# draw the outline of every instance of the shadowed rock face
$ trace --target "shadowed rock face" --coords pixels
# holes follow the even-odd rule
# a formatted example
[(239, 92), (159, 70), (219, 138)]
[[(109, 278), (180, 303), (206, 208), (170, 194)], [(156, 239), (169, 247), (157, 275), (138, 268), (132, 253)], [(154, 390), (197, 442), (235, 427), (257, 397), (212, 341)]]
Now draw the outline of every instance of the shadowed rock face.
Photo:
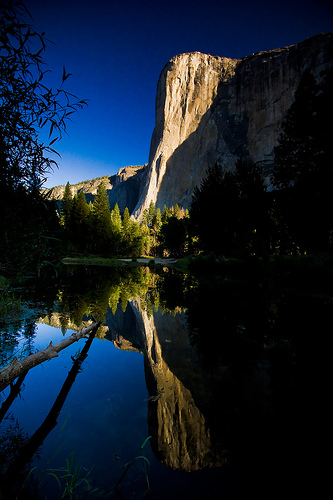
[(162, 71), (159, 79), (156, 99), (155, 128), (152, 136), (147, 176), (134, 212), (136, 217), (140, 217), (144, 208), (148, 208), (150, 201), (155, 201), (157, 208), (178, 204), (188, 209), (194, 187), (200, 183), (208, 166), (218, 162), (230, 169), (234, 168), (235, 160), (240, 157), (262, 163), (268, 173), (273, 163), (273, 150), (278, 138), (282, 121), (294, 98), (294, 94), (304, 70), (310, 68), (319, 82), (322, 71), (332, 65), (333, 55), (333, 34), (322, 34), (290, 47), (259, 53), (237, 60), (220, 57), (215, 57), (197, 52), (178, 55), (169, 61)]

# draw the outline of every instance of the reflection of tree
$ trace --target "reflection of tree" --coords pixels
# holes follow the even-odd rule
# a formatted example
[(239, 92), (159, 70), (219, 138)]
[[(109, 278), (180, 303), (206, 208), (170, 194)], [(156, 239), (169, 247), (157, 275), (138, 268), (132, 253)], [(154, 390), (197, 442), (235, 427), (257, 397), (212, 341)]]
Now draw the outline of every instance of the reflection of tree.
[[(125, 310), (129, 299), (139, 296), (144, 297), (151, 286), (152, 276), (147, 268), (139, 268), (127, 269), (116, 268), (108, 269), (107, 273), (103, 270), (90, 270), (84, 269), (84, 273), (80, 270), (75, 270), (68, 285), (63, 290), (59, 296), (58, 309), (62, 313), (73, 322), (79, 326), (84, 315), (93, 315), (99, 322), (104, 322), (109, 306), (114, 314), (117, 309), (118, 303), (121, 303), (122, 309)], [(85, 286), (83, 288), (81, 278), (84, 279)]]
[(41, 425), (29, 439), (21, 439), (19, 448), (18, 438), (22, 435), (14, 430), (17, 437), (15, 440), (15, 446), (18, 446), (18, 451), (15, 455), (14, 459), (9, 464), (3, 475), (2, 482), (2, 486), (10, 494), (14, 489), (18, 487), (20, 483), (26, 474), (25, 472), (47, 436), (57, 424), (57, 420), (71, 388), (80, 369), (83, 362), (87, 356), (92, 342), (95, 336), (96, 330), (93, 329), (80, 354), (76, 359), (52, 407), (44, 421)]
[(2, 404), (0, 410), (0, 424), (3, 419), (7, 413), (11, 405), (17, 396), (20, 392), (22, 384), (26, 376), (27, 372), (25, 373), (24, 373), (18, 377), (15, 383), (11, 384), (10, 389), (10, 393), (7, 398)]

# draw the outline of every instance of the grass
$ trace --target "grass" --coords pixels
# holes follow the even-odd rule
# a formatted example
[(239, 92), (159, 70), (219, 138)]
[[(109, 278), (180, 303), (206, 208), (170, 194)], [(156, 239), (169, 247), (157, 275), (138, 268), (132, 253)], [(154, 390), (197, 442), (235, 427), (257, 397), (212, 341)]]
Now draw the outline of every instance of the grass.
[(78, 488), (82, 485), (86, 485), (87, 488), (90, 488), (90, 484), (87, 478), (91, 471), (89, 471), (82, 477), (81, 471), (81, 467), (74, 461), (74, 454), (72, 451), (66, 459), (66, 466), (59, 469), (54, 469), (50, 470), (49, 475), (56, 479), (61, 493), (61, 498), (78, 498), (77, 493)]
[(113, 491), (117, 492), (119, 487), (121, 484), (124, 478), (134, 463), (139, 460), (142, 460), (145, 478), (146, 484), (146, 494), (150, 492), (150, 486), (147, 467), (151, 466), (149, 461), (144, 454), (144, 448), (147, 443), (151, 438), (153, 436), (148, 436), (145, 440), (141, 446), (140, 450), (140, 454), (134, 457), (129, 463), (124, 466), (124, 471), (116, 484)]

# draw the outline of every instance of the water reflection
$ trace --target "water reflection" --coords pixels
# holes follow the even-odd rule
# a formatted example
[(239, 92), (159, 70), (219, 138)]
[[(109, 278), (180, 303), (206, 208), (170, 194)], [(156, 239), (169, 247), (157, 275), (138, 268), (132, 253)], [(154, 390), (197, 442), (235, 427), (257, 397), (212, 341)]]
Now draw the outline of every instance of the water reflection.
[[(140, 352), (143, 356), (147, 389), (148, 427), (151, 447), (158, 460), (172, 470), (189, 472), (226, 466), (241, 470), (252, 480), (257, 496), (266, 490), (270, 499), (287, 485), (293, 474), (294, 462), (298, 460), (296, 440), (298, 431), (299, 395), (302, 391), (299, 382), (301, 363), (299, 351), (300, 341), (303, 355), (308, 356), (312, 345), (310, 336), (304, 333), (309, 327), (319, 332), (332, 315), (332, 302), (329, 295), (319, 294), (312, 289), (299, 288), (258, 274), (247, 274), (232, 280), (225, 277), (200, 279), (168, 269), (152, 272), (147, 268), (99, 270), (100, 269), (68, 269), (56, 287), (44, 288), (42, 299), (39, 289), (32, 287), (29, 294), (30, 313), (35, 310), (37, 321), (57, 327), (63, 332), (79, 329), (93, 316), (104, 323), (95, 336), (113, 343), (118, 350)], [(2, 419), (22, 387), (23, 379), (17, 381), (1, 408)], [(19, 450), (27, 440), (23, 429), (13, 429), (13, 446)], [(13, 352), (19, 338), (11, 332), (6, 355)], [(30, 351), (33, 347), (34, 328), (26, 331)], [(5, 354), (6, 327), (3, 322), (1, 348)], [(311, 369), (303, 373), (303, 387), (311, 380)], [(100, 373), (102, 381), (107, 373)]]

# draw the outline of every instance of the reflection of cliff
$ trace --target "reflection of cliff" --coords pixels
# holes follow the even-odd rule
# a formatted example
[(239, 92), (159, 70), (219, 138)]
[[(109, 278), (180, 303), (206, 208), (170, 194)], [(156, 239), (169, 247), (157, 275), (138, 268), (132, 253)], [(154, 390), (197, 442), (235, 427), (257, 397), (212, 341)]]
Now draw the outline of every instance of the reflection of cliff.
[[(225, 462), (224, 458), (214, 451), (208, 426), (203, 415), (197, 406), (186, 382), (190, 380), (196, 381), (199, 388), (201, 376), (197, 371), (194, 351), (189, 345), (186, 332), (184, 313), (180, 313), (174, 316), (168, 314), (162, 315), (159, 311), (148, 317), (147, 313), (141, 309), (139, 301), (131, 301), (131, 310), (136, 318), (136, 339), (141, 333), (142, 347), (145, 358), (146, 379), (150, 396), (148, 412), (148, 416), (150, 433), (154, 438), (152, 445), (157, 456), (164, 464), (175, 469), (190, 471), (206, 467), (218, 466)], [(177, 376), (165, 359), (172, 360), (172, 365), (178, 367)]]

